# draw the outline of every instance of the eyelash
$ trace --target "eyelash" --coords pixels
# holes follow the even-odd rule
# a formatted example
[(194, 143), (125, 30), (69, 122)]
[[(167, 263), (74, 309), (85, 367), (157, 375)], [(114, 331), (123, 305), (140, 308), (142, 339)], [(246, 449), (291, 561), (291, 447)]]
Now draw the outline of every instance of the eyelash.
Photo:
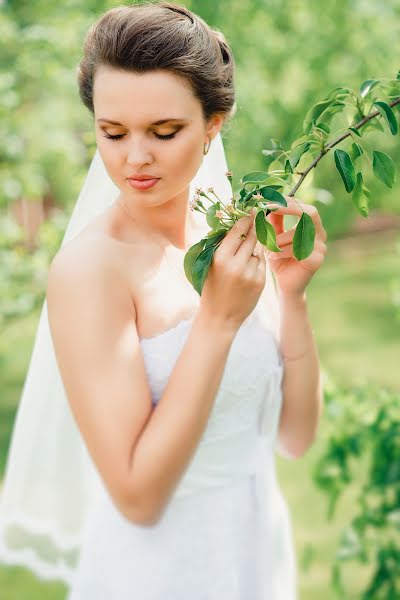
[[(155, 135), (158, 139), (166, 141), (171, 139), (174, 138), (177, 132), (163, 136), (159, 135), (160, 134), (155, 133)], [(124, 137), (124, 134), (116, 135), (112, 135), (105, 133), (104, 137), (113, 141), (116, 141), (121, 138)]]

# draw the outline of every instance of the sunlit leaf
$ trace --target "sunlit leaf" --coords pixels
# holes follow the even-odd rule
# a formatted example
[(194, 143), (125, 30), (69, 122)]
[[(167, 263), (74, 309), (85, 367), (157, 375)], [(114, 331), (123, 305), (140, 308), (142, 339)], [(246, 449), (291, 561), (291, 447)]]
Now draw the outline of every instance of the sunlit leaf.
[(310, 146), (311, 145), (307, 142), (299, 145), (291, 150), (289, 155), (289, 159), (292, 169), (295, 169), (302, 155), (307, 151)]
[(385, 185), (392, 188), (396, 179), (396, 166), (392, 158), (383, 152), (377, 151), (373, 151), (373, 171), (377, 178), (381, 180)]
[(368, 198), (364, 192), (363, 180), (362, 173), (358, 172), (355, 186), (352, 195), (352, 200), (355, 206), (360, 213), (364, 217), (368, 217), (369, 209)]
[(334, 98), (338, 99), (342, 99), (350, 95), (351, 95), (352, 91), (351, 88), (339, 86), (335, 88), (328, 94), (327, 99), (331, 99)]
[(356, 143), (352, 143), (349, 153), (350, 156), (353, 162), (354, 163), (363, 153), (361, 149)]
[(361, 133), (355, 128), (350, 127), (349, 129), (351, 136), (356, 144), (358, 145), (365, 154), (372, 165), (373, 157), (373, 151), (371, 146), (367, 139), (361, 135)]
[(221, 223), (219, 219), (215, 216), (216, 211), (221, 209), (221, 205), (218, 201), (210, 206), (209, 206), (206, 212), (206, 220), (208, 225), (214, 230), (219, 228)]
[(368, 79), (361, 84), (360, 89), (360, 96), (364, 98), (379, 82), (378, 80), (372, 79)]
[(321, 114), (326, 110), (326, 108), (330, 106), (335, 99), (329, 99), (318, 102), (309, 109), (304, 119), (303, 124), (303, 130), (305, 133), (309, 133), (312, 123), (316, 121)]
[(276, 234), (275, 229), (272, 224), (268, 221), (266, 219), (263, 211), (262, 210), (257, 213), (255, 220), (255, 224), (257, 239), (265, 246), (271, 251), (276, 252), (281, 252), (282, 250), (277, 246), (276, 241)]
[(250, 172), (244, 175), (241, 180), (242, 183), (257, 183), (264, 182), (271, 175), (267, 172), (253, 171), (255, 172)]
[(318, 123), (316, 128), (321, 130), (326, 134), (328, 135), (329, 134), (331, 130), (328, 124), (323, 122), (319, 123)]

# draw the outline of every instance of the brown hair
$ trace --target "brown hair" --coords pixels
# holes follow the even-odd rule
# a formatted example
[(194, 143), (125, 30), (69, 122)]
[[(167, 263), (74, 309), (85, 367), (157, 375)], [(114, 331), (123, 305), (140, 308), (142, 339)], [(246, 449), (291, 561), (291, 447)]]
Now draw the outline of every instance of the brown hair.
[(190, 85), (195, 97), (201, 102), (203, 117), (207, 122), (214, 113), (223, 113), (226, 122), (234, 114), (235, 106), (234, 73), (235, 64), (231, 50), (224, 36), (220, 31), (211, 29), (203, 19), (186, 8), (170, 2), (160, 2), (148, 1), (143, 3), (115, 7), (104, 13), (88, 30), (84, 45), (84, 55), (78, 67), (78, 81), (80, 98), (87, 108), (94, 114), (93, 98), (93, 85), (96, 68), (101, 65), (109, 66), (120, 70), (140, 73), (159, 69), (168, 70), (185, 79)]

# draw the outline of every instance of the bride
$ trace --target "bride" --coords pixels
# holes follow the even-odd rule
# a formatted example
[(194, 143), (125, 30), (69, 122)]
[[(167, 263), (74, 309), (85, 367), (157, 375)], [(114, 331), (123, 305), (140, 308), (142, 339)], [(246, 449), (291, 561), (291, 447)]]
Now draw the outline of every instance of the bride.
[(291, 198), (271, 216), (283, 254), (268, 257), (255, 236), (254, 213), (240, 219), (218, 246), (200, 297), (185, 277), (183, 259), (188, 249), (206, 235), (209, 226), (188, 200), (195, 186), (210, 185), (224, 197), (231, 194), (220, 130), (234, 112), (234, 58), (225, 37), (188, 9), (168, 2), (149, 2), (110, 9), (89, 29), (78, 71), (79, 95), (94, 117), (97, 151), (62, 245), (51, 265), (44, 308), (34, 351), (13, 435), (0, 507), (0, 560), (26, 565), (44, 578), (60, 578), (69, 585), (69, 600), (187, 599), (292, 600), (297, 597), (296, 565), (289, 513), (275, 475), (274, 451), (293, 459), (302, 455), (314, 440), (321, 408), (321, 391), (317, 350), (307, 313), (305, 287), (324, 260), (326, 235), (315, 207), (302, 205), (314, 221), (317, 230), (314, 252), (300, 264), (293, 256), (291, 244), (295, 228), (284, 232), (283, 214), (300, 215), (301, 209)]

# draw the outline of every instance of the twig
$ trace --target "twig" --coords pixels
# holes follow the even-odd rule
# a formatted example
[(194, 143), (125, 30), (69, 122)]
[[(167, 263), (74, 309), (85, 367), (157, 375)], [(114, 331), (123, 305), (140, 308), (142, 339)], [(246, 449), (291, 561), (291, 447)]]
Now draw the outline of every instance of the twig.
[[(320, 152), (320, 153), (301, 175), (299, 180), (287, 195), (288, 196), (293, 197), (296, 192), (308, 174), (317, 164), (326, 153), (332, 148), (342, 141), (342, 140), (351, 135), (349, 131), (346, 132), (325, 146), (324, 150)], [(372, 113), (368, 115), (363, 118), (352, 127), (355, 129), (360, 129), (363, 125), (376, 116), (381, 114), (378, 109)], [(400, 103), (400, 98), (396, 98), (398, 99), (388, 104), (392, 107)]]

